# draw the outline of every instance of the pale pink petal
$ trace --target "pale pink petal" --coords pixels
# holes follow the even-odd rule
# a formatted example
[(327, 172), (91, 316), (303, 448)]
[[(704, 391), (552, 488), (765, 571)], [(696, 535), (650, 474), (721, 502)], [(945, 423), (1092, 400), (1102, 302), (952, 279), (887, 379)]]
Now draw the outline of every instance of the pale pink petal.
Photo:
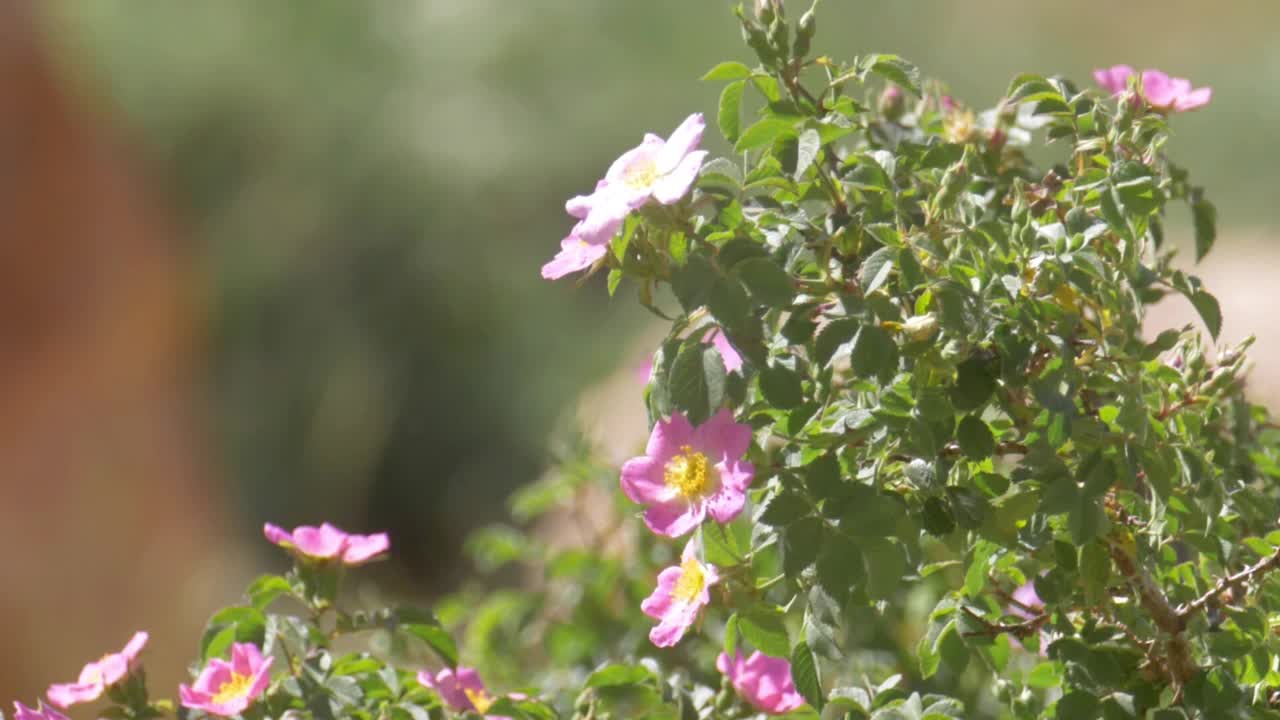
[(740, 370), (743, 364), (741, 356), (732, 345), (727, 338), (722, 329), (714, 328), (710, 335), (710, 340), (719, 352), (723, 361), (727, 372), (734, 372)]
[(663, 464), (653, 458), (646, 456), (640, 456), (627, 461), (621, 468), (621, 486), (628, 498), (639, 504), (647, 504), (670, 501), (676, 492), (665, 484)]
[(657, 626), (651, 629), (649, 636), (652, 643), (657, 647), (671, 647), (678, 643), (688, 630), (695, 623), (700, 606), (692, 603), (679, 603), (672, 606)]
[(1167, 109), (1172, 108), (1175, 98), (1175, 90), (1172, 82), (1166, 73), (1156, 70), (1145, 70), (1142, 74), (1142, 95), (1152, 107), (1159, 109)]
[(194, 689), (207, 693), (216, 693), (217, 689), (230, 680), (233, 673), (231, 665), (221, 658), (215, 658), (210, 660), (195, 682)]
[(139, 631), (132, 636), (121, 653), (126, 658), (129, 663), (133, 663), (137, 657), (147, 644), (149, 637), (148, 633), (144, 631)]
[(647, 134), (642, 144), (624, 153), (611, 165), (604, 179), (610, 189), (625, 198), (628, 205), (633, 209), (642, 205), (650, 193), (651, 185), (638, 180), (643, 176), (657, 177), (657, 159), (664, 144), (663, 139)]
[(693, 445), (714, 461), (741, 459), (748, 451), (753, 435), (752, 427), (736, 422), (731, 411), (723, 407), (694, 431)]
[(1206, 105), (1212, 100), (1212, 88), (1208, 87), (1202, 87), (1192, 91), (1179, 98), (1176, 104), (1175, 109), (1179, 111), (1187, 111), (1196, 109)]
[(652, 593), (641, 604), (641, 610), (647, 615), (654, 618), (661, 618), (669, 612), (673, 604), (671, 593), (683, 573), (682, 568), (678, 566), (672, 566), (664, 569), (658, 576), (657, 585)]
[(707, 154), (707, 151), (696, 151), (687, 155), (674, 170), (667, 174), (661, 175), (654, 184), (652, 194), (659, 203), (669, 205), (678, 201), (687, 194), (697, 175)]
[(1123, 92), (1127, 89), (1129, 78), (1135, 74), (1135, 70), (1127, 65), (1120, 64), (1110, 68), (1095, 70), (1094, 77), (1099, 86), (1113, 94), (1118, 94)]
[(673, 457), (681, 453), (681, 448), (692, 443), (694, 436), (694, 429), (684, 414), (674, 411), (668, 420), (659, 420), (654, 426), (646, 447), (646, 455), (663, 464)]
[[(96, 663), (96, 675), (101, 678), (102, 684), (106, 686), (114, 685), (128, 673), (128, 660), (122, 654), (116, 653), (105, 657)], [(80, 678), (81, 682), (87, 680), (85, 676), (90, 670), (91, 665), (86, 667)]]
[(274, 544), (282, 546), (290, 546), (294, 545), (292, 534), (273, 524), (269, 523), (264, 523), (264, 535), (266, 539)]
[(567, 213), (572, 216), (579, 219), (585, 219), (593, 206), (597, 202), (601, 199), (601, 191), (607, 187), (607, 183), (603, 179), (598, 182), (596, 187), (592, 194), (588, 195), (579, 195), (572, 198), (566, 202), (565, 208)]
[(270, 683), (270, 671), (275, 657), (266, 657), (253, 675), (253, 681), (246, 695), (246, 699), (250, 702), (262, 694), (266, 690)]
[(729, 460), (715, 466), (718, 472), (721, 487), (733, 489), (743, 493), (750, 486), (754, 478), (754, 466), (749, 462)]
[(743, 510), (745, 503), (745, 494), (740, 490), (723, 486), (720, 491), (706, 501), (707, 511), (716, 521), (722, 524), (728, 523), (735, 519)]
[(706, 513), (705, 502), (690, 503), (680, 500), (651, 505), (644, 514), (644, 522), (655, 533), (669, 537), (680, 537), (697, 527), (704, 520)]
[(389, 537), (385, 532), (369, 535), (350, 535), (349, 544), (343, 556), (344, 561), (348, 564), (357, 564), (365, 562), (389, 550)]
[(13, 716), (14, 720), (69, 720), (66, 716), (59, 712), (43, 705), (43, 703), (39, 704), (39, 709), (32, 709), (15, 700), (14, 705), (15, 711)]
[(542, 266), (541, 275), (544, 279), (554, 280), (591, 267), (607, 253), (607, 246), (589, 244), (572, 235), (562, 240), (562, 249), (552, 260)]
[(245, 676), (252, 676), (263, 661), (262, 655), (257, 647), (250, 643), (233, 643), (230, 664), (233, 673)]
[(622, 226), (626, 216), (632, 208), (627, 202), (627, 198), (620, 193), (607, 193), (599, 198), (591, 208), (587, 216), (574, 227), (570, 234), (589, 244), (598, 245), (606, 245), (617, 233)]
[(50, 685), (47, 689), (46, 694), (49, 700), (55, 705), (64, 709), (72, 705), (96, 700), (104, 691), (104, 686), (100, 681), (90, 683), (71, 683)]
[(293, 543), (298, 550), (304, 554), (316, 558), (333, 558), (341, 551), (345, 538), (326, 530), (327, 524), (318, 528), (310, 526), (298, 526), (293, 533)]
[(686, 157), (696, 149), (700, 143), (705, 129), (705, 121), (701, 113), (694, 113), (684, 120), (660, 149), (656, 159), (656, 169), (661, 176), (671, 173), (685, 161)]

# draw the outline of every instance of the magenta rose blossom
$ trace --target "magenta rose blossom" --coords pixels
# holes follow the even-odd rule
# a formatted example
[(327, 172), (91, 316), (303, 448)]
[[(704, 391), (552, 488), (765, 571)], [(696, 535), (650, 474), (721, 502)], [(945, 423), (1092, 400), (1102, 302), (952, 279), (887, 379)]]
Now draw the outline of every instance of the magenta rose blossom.
[(94, 701), (101, 696), (104, 691), (126, 677), (135, 664), (136, 658), (147, 643), (148, 637), (147, 632), (136, 632), (120, 652), (106, 655), (99, 660), (85, 665), (75, 683), (53, 684), (47, 688), (48, 699), (55, 705), (64, 709), (75, 704)]
[(41, 703), (38, 710), (27, 707), (21, 703), (14, 701), (14, 720), (69, 720), (68, 717), (53, 709), (45, 706)]
[(340, 559), (344, 564), (353, 565), (364, 563), (389, 550), (389, 539), (386, 533), (367, 535), (349, 534), (328, 523), (324, 523), (318, 527), (299, 526), (291, 533), (268, 522), (264, 527), (264, 535), (270, 542), (290, 550), (305, 558), (321, 560)]
[(650, 640), (656, 647), (669, 647), (675, 645), (695, 622), (701, 609), (710, 603), (709, 587), (720, 580), (715, 566), (701, 563), (696, 557), (694, 542), (690, 541), (683, 551), (680, 565), (666, 568), (659, 574), (657, 586), (652, 594), (641, 603), (642, 612), (660, 621), (649, 633)]
[(744, 660), (740, 652), (735, 653), (733, 660), (723, 651), (717, 658), (717, 669), (727, 677), (740, 695), (758, 709), (770, 714), (784, 714), (805, 705), (805, 699), (796, 691), (791, 674), (790, 664), (787, 660), (768, 656), (757, 651)]
[(752, 431), (749, 425), (736, 423), (730, 411), (723, 408), (695, 430), (682, 413), (674, 412), (669, 420), (658, 422), (653, 429), (644, 455), (627, 461), (621, 471), (621, 487), (632, 501), (649, 506), (643, 518), (650, 529), (660, 535), (678, 538), (701, 524), (708, 513), (719, 523), (731, 522), (744, 508), (746, 490), (753, 480), (754, 467), (742, 459), (751, 444)]
[[(483, 682), (475, 669), (459, 666), (456, 671), (445, 667), (434, 676), (427, 670), (420, 671), (417, 676), (418, 682), (424, 686), (434, 690), (451, 709), (457, 712), (473, 711), (483, 714), (496, 702), (495, 698), (489, 695)], [(505, 716), (485, 715), (488, 720), (512, 720)]]
[[(1192, 83), (1184, 78), (1172, 77), (1158, 70), (1144, 70), (1139, 77), (1139, 89), (1142, 97), (1153, 109), (1164, 112), (1193, 110), (1208, 104), (1212, 97), (1212, 87), (1193, 88)], [(1095, 70), (1094, 76), (1099, 85), (1112, 94), (1119, 94), (1127, 89), (1130, 81), (1137, 73), (1132, 67), (1125, 65), (1117, 65), (1110, 68)]]
[(688, 117), (666, 141), (654, 134), (647, 134), (640, 145), (626, 152), (614, 162), (591, 195), (573, 197), (566, 205), (566, 212), (579, 221), (561, 244), (561, 251), (541, 269), (542, 278), (556, 279), (577, 271), (589, 268), (607, 252), (608, 243), (617, 232), (628, 213), (644, 205), (651, 199), (666, 206), (677, 202), (687, 193), (708, 153), (698, 149), (705, 126), (703, 115), (696, 113)]
[(216, 715), (228, 717), (240, 714), (265, 692), (270, 682), (270, 670), (274, 658), (264, 658), (257, 646), (247, 643), (233, 643), (230, 662), (217, 658), (211, 659), (192, 686), (182, 684), (179, 688), (179, 697), (183, 706)]

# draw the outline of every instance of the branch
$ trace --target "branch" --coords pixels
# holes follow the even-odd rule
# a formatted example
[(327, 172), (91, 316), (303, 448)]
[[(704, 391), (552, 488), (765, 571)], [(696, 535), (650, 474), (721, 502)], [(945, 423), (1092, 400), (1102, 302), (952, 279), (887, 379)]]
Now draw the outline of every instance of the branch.
[(1190, 603), (1180, 607), (1177, 612), (1184, 625), (1188, 617), (1202, 609), (1228, 589), (1246, 582), (1252, 581), (1255, 577), (1280, 567), (1280, 547), (1273, 554), (1235, 574), (1219, 579), (1212, 589)]
[(1175, 685), (1181, 686), (1194, 677), (1198, 669), (1191, 655), (1190, 648), (1182, 633), (1185, 628), (1184, 617), (1169, 604), (1167, 597), (1149, 574), (1135, 563), (1135, 559), (1115, 537), (1109, 536), (1104, 541), (1116, 567), (1128, 582), (1136, 594), (1139, 605), (1144, 609), (1158, 628), (1169, 636), (1165, 643), (1166, 663)]
[(982, 630), (962, 633), (966, 636), (995, 636), (1007, 633), (1019, 638), (1025, 637), (1036, 634), (1048, 620), (1050, 615), (1042, 612), (1035, 617), (1020, 623), (1009, 624), (993, 623), (986, 620), (983, 616), (967, 606), (961, 606), (961, 610), (971, 618), (983, 626)]

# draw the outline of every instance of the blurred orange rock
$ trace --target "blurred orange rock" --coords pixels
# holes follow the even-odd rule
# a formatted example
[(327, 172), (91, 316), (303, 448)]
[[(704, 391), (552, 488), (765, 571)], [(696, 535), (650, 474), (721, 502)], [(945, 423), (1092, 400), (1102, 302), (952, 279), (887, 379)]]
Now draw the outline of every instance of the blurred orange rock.
[(83, 663), (119, 648), (135, 629), (149, 629), (153, 643), (144, 656), (157, 694), (167, 697), (196, 651), (201, 625), (211, 607), (235, 597), (236, 585), (216, 581), (233, 571), (222, 537), (224, 503), (211, 484), (198, 425), (197, 351), (192, 270), (173, 229), (106, 126), (77, 102), (56, 66), (31, 2), (0, 2), (0, 548), (0, 635), (6, 642), (0, 657), (0, 703), (17, 697), (31, 705), (49, 682), (75, 680)]

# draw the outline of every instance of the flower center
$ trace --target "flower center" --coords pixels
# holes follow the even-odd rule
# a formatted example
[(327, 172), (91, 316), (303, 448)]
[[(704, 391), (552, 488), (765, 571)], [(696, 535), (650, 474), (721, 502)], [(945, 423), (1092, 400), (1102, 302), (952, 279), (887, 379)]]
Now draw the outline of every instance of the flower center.
[(645, 189), (651, 187), (657, 179), (657, 173), (656, 166), (652, 159), (645, 158), (627, 167), (623, 174), (625, 184), (632, 189)]
[(682, 573), (680, 577), (672, 591), (672, 599), (688, 602), (697, 597), (703, 590), (706, 583), (705, 573), (701, 564), (695, 558), (691, 557), (684, 560), (681, 565)]
[(251, 675), (244, 675), (233, 672), (230, 679), (219, 687), (218, 691), (213, 697), (213, 702), (221, 704), (240, 697), (247, 695), (251, 687), (253, 679)]
[(474, 690), (464, 687), (463, 692), (473, 705), (475, 710), (480, 713), (485, 713), (495, 703), (494, 699), (489, 697), (483, 690)]
[(677, 490), (679, 494), (687, 498), (699, 497), (706, 494), (710, 483), (710, 462), (704, 453), (695, 452), (690, 446), (686, 445), (681, 448), (681, 454), (675, 456), (665, 466), (664, 479), (667, 486)]

